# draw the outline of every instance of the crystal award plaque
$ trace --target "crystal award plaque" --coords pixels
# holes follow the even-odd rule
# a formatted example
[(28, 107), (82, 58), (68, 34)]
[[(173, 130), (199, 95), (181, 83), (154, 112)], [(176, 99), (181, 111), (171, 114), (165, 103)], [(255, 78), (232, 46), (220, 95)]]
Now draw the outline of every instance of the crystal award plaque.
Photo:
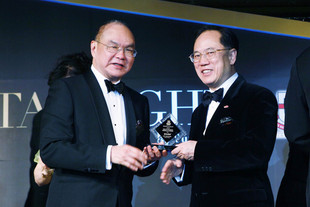
[(153, 134), (157, 140), (157, 143), (165, 143), (162, 145), (156, 145), (160, 151), (166, 149), (167, 151), (171, 151), (175, 148), (175, 144), (180, 143), (183, 137), (187, 136), (187, 135), (185, 131), (179, 124), (175, 117), (170, 113), (160, 121), (154, 126), (149, 130), (153, 133)]

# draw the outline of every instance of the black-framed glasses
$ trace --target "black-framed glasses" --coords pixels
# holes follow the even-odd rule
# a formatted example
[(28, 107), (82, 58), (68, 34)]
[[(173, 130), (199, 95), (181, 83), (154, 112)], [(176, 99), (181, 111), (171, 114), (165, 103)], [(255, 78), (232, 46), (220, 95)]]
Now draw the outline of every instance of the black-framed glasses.
[(123, 48), (117, 45), (108, 45), (101, 42), (97, 40), (94, 40), (97, 42), (105, 46), (106, 46), (108, 52), (115, 54), (122, 50), (123, 50), (126, 57), (136, 57), (137, 53), (138, 52), (134, 49), (130, 47)]
[(202, 56), (205, 55), (208, 60), (210, 60), (216, 56), (216, 52), (228, 50), (231, 50), (227, 48), (221, 49), (207, 48), (209, 49), (204, 50), (203, 53), (198, 52), (198, 51), (191, 54), (189, 57), (191, 61), (191, 62), (195, 63), (199, 61), (200, 61)]

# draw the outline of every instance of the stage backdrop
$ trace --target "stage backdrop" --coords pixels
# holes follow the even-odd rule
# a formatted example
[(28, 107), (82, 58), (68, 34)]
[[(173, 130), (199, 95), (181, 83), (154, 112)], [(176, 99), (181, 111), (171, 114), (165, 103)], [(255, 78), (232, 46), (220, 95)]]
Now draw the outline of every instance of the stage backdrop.
[[(0, 62), (1, 71), (0, 82), (0, 206), (11, 207), (18, 207), (23, 206), (29, 189), (30, 143), (32, 120), (35, 113), (42, 109), (47, 95), (47, 77), (49, 72), (55, 65), (56, 60), (60, 55), (84, 51), (89, 54), (89, 45), (99, 26), (108, 20), (118, 19), (127, 23), (135, 35), (138, 53), (132, 70), (124, 80), (126, 84), (148, 97), (150, 104), (152, 126), (168, 113), (172, 113), (188, 133), (191, 114), (198, 105), (201, 95), (206, 88), (197, 77), (193, 66), (188, 57), (192, 52), (194, 31), (198, 29), (203, 22), (199, 22), (128, 12), (90, 7), (85, 7), (42, 1), (7, 1), (0, 4), (0, 23), (1, 27), (0, 36), (1, 41)], [(309, 38), (280, 34), (249, 29), (233, 25), (233, 29), (240, 39), (240, 49), (236, 66), (239, 73), (249, 81), (269, 88), (277, 97), (279, 105), (278, 134), (274, 151), (270, 161), (268, 173), (271, 180), (273, 191), (276, 196), (285, 166), (288, 150), (288, 145), (283, 133), (284, 119), (283, 103), (291, 66), (297, 55), (310, 44)], [(177, 206), (184, 207), (189, 206), (190, 186), (178, 187), (174, 184), (166, 185), (162, 183), (159, 178), (160, 171), (165, 159), (163, 159), (154, 175), (144, 178), (134, 177), (134, 189), (133, 206)], [(277, 28), (273, 28), (278, 32), (286, 30), (286, 24), (281, 24), (281, 20), (271, 17), (268, 21), (280, 22)], [(271, 22), (253, 21), (249, 18), (247, 24), (252, 26), (267, 25)], [(230, 16), (224, 15), (218, 15), (219, 21), (231, 21)], [(197, 9), (198, 13), (204, 11), (199, 7), (189, 7), (188, 13), (196, 13), (191, 9)], [(304, 23), (305, 30), (309, 30), (309, 24)], [(222, 12), (216, 9), (217, 14)], [(211, 23), (205, 20), (205, 24)]]

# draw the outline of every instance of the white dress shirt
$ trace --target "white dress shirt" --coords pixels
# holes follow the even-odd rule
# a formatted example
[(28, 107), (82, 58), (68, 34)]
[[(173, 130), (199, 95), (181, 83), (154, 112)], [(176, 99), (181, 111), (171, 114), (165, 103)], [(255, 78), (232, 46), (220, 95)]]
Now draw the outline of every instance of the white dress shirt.
[[(207, 114), (205, 128), (204, 133), (205, 135), (205, 133), (210, 121), (214, 114), (220, 104), (220, 102), (218, 102), (214, 101), (213, 99), (209, 105), (209, 106)], [(233, 75), (223, 83), (220, 87), (213, 91), (211, 90), (209, 90), (209, 92), (213, 92), (217, 90), (218, 89), (223, 88), (223, 96), (224, 98), (226, 94), (229, 89), (234, 82), (238, 77), (238, 73), (236, 73)]]
[[(104, 77), (92, 64), (91, 69), (95, 76), (99, 84), (107, 104), (108, 109), (112, 123), (114, 133), (117, 145), (122, 145), (126, 144), (126, 135), (127, 131), (126, 124), (126, 116), (125, 109), (124, 100), (123, 96), (116, 91), (112, 91), (108, 93), (105, 81), (108, 78)], [(108, 170), (112, 169), (111, 156), (111, 149), (112, 145), (109, 145), (107, 149), (106, 160), (106, 169)]]

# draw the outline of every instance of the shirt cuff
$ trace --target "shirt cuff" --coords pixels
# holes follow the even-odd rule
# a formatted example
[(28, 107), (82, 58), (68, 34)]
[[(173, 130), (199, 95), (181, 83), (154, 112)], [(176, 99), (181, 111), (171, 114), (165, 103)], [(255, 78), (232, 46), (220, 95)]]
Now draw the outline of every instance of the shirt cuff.
[(185, 164), (184, 164), (182, 173), (179, 175), (174, 177), (176, 182), (178, 183), (183, 181), (183, 179), (185, 171)]
[(143, 166), (143, 169), (145, 169), (155, 164), (157, 162), (155, 161), (151, 162), (153, 163), (145, 164), (147, 165)]
[(111, 151), (112, 145), (108, 145), (106, 153), (106, 170), (111, 170), (112, 169), (111, 156)]

